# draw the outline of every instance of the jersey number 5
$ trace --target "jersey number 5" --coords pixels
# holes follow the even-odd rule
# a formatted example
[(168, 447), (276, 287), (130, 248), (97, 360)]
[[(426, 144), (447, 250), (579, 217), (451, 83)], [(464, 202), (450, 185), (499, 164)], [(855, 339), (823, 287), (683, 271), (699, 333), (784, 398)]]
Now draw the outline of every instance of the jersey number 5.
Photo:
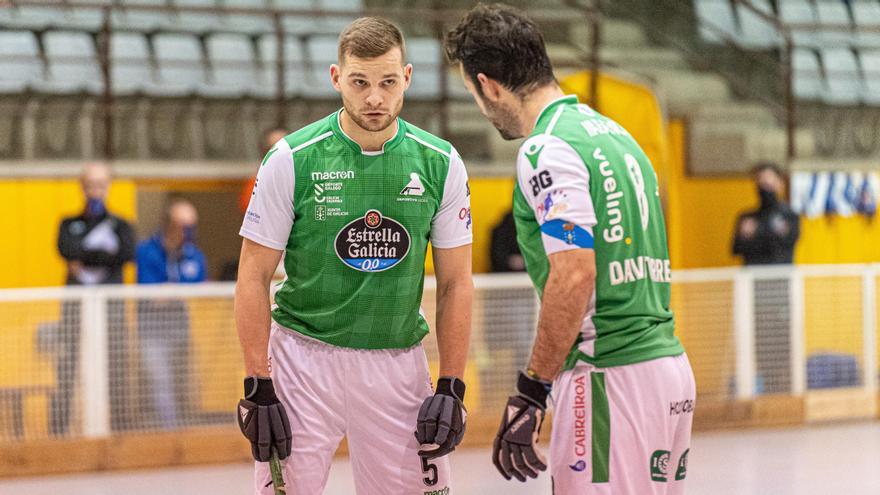
[(637, 201), (640, 213), (642, 229), (646, 231), (649, 221), (649, 209), (647, 197), (645, 191), (645, 187), (644, 178), (641, 169), (637, 160), (633, 155), (627, 153), (624, 157), (625, 158), (628, 174), (632, 182), (635, 189)]
[(427, 458), (421, 457), (422, 467), (423, 472), (427, 475), (422, 479), (426, 486), (432, 486), (436, 484), (438, 480), (438, 469), (436, 464), (428, 462)]

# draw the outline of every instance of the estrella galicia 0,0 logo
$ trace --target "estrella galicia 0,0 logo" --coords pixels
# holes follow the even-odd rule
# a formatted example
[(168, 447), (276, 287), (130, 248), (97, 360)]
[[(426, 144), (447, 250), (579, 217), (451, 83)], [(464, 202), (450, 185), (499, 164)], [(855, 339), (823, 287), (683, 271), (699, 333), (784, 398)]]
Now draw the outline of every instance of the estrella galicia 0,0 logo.
[(397, 221), (389, 217), (385, 217), (377, 210), (368, 210), (364, 216), (349, 223), (340, 230), (335, 239), (335, 251), (340, 260), (353, 269), (365, 272), (378, 272), (392, 268), (406, 257), (410, 248), (411, 240), (408, 231)]

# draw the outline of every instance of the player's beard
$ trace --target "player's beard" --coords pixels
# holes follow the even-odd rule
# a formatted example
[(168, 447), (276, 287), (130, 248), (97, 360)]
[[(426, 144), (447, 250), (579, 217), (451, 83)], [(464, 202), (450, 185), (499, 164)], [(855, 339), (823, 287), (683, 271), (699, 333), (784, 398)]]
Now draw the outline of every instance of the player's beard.
[(495, 104), (488, 101), (484, 98), (482, 101), (483, 105), (486, 110), (487, 117), (500, 134), (504, 140), (514, 140), (522, 137), (518, 118), (516, 113), (513, 109), (502, 103)]
[(402, 110), (403, 98), (398, 101), (395, 108), (391, 109), (388, 113), (378, 120), (369, 120), (362, 115), (361, 112), (365, 113), (371, 110), (367, 108), (359, 111), (349, 102), (343, 97), (343, 106), (344, 110), (354, 123), (363, 129), (370, 132), (379, 132), (383, 131), (393, 124)]

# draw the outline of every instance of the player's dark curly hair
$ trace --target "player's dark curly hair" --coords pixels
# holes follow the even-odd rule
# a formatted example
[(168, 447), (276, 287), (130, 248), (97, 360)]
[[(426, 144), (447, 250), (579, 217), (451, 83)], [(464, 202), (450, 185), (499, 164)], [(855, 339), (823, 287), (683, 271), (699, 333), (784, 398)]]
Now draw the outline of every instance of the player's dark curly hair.
[(556, 82), (545, 47), (543, 37), (537, 25), (523, 13), (509, 6), (497, 4), (479, 4), (466, 14), (457, 27), (447, 33), (444, 41), (446, 54), (451, 63), (461, 63), (464, 70), (482, 96), (481, 88), (476, 78), (478, 73), (482, 73), (522, 97), (532, 89)]

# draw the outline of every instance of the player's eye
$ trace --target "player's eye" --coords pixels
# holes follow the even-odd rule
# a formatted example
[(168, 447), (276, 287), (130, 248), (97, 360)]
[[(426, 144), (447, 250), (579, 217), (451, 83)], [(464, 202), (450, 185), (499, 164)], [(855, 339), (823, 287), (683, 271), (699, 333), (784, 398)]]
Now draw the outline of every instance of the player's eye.
[(383, 81), (383, 83), (387, 86), (391, 86), (395, 85), (397, 81), (394, 79), (388, 79)]
[(355, 86), (360, 87), (365, 87), (367, 84), (368, 83), (364, 80), (360, 79), (355, 79), (353, 82)]

